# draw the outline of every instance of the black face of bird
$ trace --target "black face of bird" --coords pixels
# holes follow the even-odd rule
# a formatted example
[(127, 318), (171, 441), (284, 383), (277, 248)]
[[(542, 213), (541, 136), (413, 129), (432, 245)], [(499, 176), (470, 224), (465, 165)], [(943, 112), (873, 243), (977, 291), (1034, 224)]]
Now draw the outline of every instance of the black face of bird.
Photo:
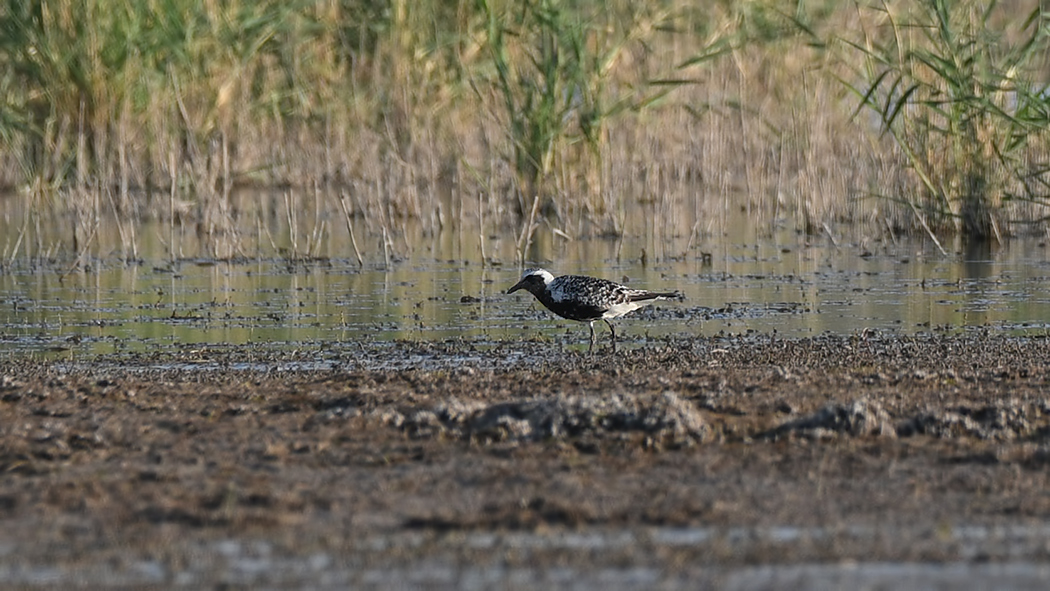
[(506, 293), (510, 294), (521, 289), (525, 289), (531, 293), (536, 294), (542, 292), (546, 287), (544, 279), (542, 276), (535, 274), (530, 274), (522, 277), (520, 281), (510, 288)]

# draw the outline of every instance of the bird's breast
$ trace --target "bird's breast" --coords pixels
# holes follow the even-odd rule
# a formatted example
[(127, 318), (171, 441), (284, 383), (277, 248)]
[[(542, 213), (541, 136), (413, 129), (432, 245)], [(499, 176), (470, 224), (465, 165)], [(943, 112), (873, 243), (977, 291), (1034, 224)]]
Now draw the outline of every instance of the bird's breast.
[(564, 318), (579, 321), (589, 321), (598, 319), (603, 317), (607, 310), (589, 303), (574, 301), (558, 301), (551, 300), (542, 302), (552, 312)]

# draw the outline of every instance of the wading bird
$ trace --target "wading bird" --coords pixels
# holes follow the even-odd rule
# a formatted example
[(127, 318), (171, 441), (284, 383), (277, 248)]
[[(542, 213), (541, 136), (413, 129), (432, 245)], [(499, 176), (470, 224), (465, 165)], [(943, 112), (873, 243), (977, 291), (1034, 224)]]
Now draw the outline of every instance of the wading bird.
[(527, 269), (517, 283), (507, 291), (508, 295), (522, 289), (531, 293), (550, 311), (566, 319), (588, 323), (590, 328), (590, 352), (594, 350), (595, 336), (593, 325), (596, 320), (603, 319), (609, 327), (611, 332), (612, 351), (616, 350), (616, 332), (611, 320), (659, 300), (684, 298), (680, 292), (659, 292), (630, 288), (608, 280), (585, 276), (567, 275), (556, 278), (545, 269)]

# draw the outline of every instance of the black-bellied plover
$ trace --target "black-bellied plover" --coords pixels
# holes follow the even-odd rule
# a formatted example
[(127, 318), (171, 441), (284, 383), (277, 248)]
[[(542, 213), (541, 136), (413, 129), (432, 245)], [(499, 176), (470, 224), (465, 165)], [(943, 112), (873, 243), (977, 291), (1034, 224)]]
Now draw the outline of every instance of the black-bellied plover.
[(533, 294), (547, 309), (564, 318), (588, 323), (590, 328), (590, 351), (594, 351), (595, 337), (593, 322), (599, 319), (604, 320), (611, 330), (612, 350), (616, 349), (616, 333), (610, 319), (619, 317), (658, 300), (669, 299), (684, 299), (680, 292), (659, 292), (630, 288), (608, 280), (585, 276), (567, 275), (556, 278), (545, 269), (528, 269), (523, 274), (519, 282), (508, 290), (508, 295), (523, 288)]

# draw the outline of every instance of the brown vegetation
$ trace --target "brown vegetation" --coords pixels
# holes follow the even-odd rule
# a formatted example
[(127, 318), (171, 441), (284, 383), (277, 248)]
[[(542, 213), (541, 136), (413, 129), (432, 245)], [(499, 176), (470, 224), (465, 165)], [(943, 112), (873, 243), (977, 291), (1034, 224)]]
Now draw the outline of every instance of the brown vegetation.
[[(885, 58), (915, 50), (950, 58), (948, 47), (931, 45), (926, 15), (944, 3), (932, 0), (863, 5), (836, 3), (806, 6), (763, 1), (640, 8), (633, 2), (563, 5), (552, 0), (517, 3), (255, 3), (126, 5), (97, 0), (84, 4), (10, 3), (0, 17), (3, 115), (0, 119), (0, 180), (18, 193), (22, 215), (4, 243), (4, 253), (54, 251), (31, 237), (42, 218), (60, 218), (71, 229), (56, 250), (84, 251), (100, 231), (121, 233), (128, 259), (138, 255), (135, 221), (155, 218), (192, 226), (210, 257), (245, 255), (244, 235), (276, 216), (291, 226), (274, 248), (309, 257), (324, 234), (342, 230), (344, 214), (363, 221), (368, 232), (386, 237), (412, 217), (432, 234), (448, 228), (515, 234), (522, 256), (536, 230), (571, 238), (623, 235), (641, 210), (659, 219), (662, 232), (693, 237), (718, 236), (729, 209), (743, 209), (761, 225), (784, 225), (809, 233), (849, 224), (867, 236), (912, 231), (1007, 235), (1045, 217), (1045, 111), (1020, 99), (1042, 97), (1042, 59), (991, 59), (968, 79), (979, 87), (960, 128), (944, 131), (953, 80)], [(951, 21), (961, 45), (1010, 57), (1031, 41), (1030, 54), (1044, 46), (1042, 15), (1026, 24), (1035, 2), (1004, 3), (987, 16), (971, 1), (952, 9)], [(858, 106), (866, 101), (889, 106), (873, 119)], [(899, 85), (884, 89), (886, 71), (901, 73)], [(234, 194), (244, 185), (263, 190), (239, 201)], [(925, 84), (923, 93), (906, 92), (914, 79)], [(899, 113), (891, 110), (901, 98), (911, 101)], [(1029, 135), (1016, 144), (1021, 119)]]

